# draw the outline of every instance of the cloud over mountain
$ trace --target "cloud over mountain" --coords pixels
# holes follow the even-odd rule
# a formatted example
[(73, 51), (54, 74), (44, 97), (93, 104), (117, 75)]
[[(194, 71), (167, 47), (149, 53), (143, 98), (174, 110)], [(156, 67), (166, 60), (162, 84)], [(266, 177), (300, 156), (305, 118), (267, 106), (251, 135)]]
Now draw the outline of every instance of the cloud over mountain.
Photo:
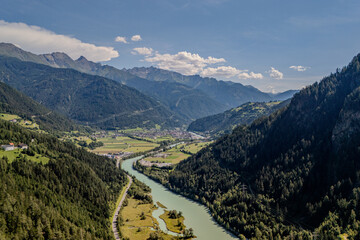
[(268, 72), (271, 78), (278, 79), (283, 79), (283, 73), (273, 67), (271, 67), (271, 68)]
[(260, 73), (249, 72), (248, 70), (241, 70), (231, 66), (219, 66), (211, 67), (217, 64), (226, 62), (225, 58), (216, 58), (210, 56), (206, 58), (199, 55), (199, 54), (182, 51), (175, 54), (161, 54), (157, 51), (155, 51), (151, 48), (143, 47), (134, 48), (132, 52), (133, 55), (144, 55), (144, 61), (152, 63), (158, 67), (162, 69), (167, 70), (178, 72), (185, 75), (193, 75), (198, 74), (205, 77), (229, 78), (244, 79), (262, 79), (263, 75)]
[(293, 69), (297, 71), (302, 72), (307, 70), (311, 68), (309, 67), (307, 67), (299, 65), (300, 66), (291, 66), (288, 68)]
[(24, 49), (30, 51), (37, 53), (52, 52), (64, 52), (74, 59), (76, 59), (83, 56), (92, 61), (98, 62), (99, 61), (107, 61), (120, 55), (113, 47), (98, 46), (89, 43), (85, 43), (78, 39), (64, 35), (58, 34), (43, 28), (23, 23), (11, 23), (1, 20), (0, 21), (0, 42), (7, 42), (19, 45)]
[(220, 63), (225, 62), (225, 59), (221, 58), (217, 58), (211, 57), (204, 58), (197, 54), (190, 53), (190, 52), (183, 51), (175, 54), (161, 54), (157, 52), (152, 56), (145, 57), (145, 61), (149, 62), (154, 63), (160, 68), (167, 70), (176, 71), (186, 75), (198, 74), (202, 72), (204, 68), (211, 64)]
[(221, 67), (214, 68), (210, 67), (205, 69), (201, 72), (201, 75), (207, 77), (229, 78), (231, 78), (235, 77), (239, 79), (262, 79), (264, 76), (260, 73), (249, 72), (248, 70), (240, 70), (234, 67), (228, 66), (219, 66)]
[(133, 55), (151, 55), (153, 53), (153, 49), (152, 48), (142, 47), (137, 47), (139, 48), (134, 48), (132, 52)]

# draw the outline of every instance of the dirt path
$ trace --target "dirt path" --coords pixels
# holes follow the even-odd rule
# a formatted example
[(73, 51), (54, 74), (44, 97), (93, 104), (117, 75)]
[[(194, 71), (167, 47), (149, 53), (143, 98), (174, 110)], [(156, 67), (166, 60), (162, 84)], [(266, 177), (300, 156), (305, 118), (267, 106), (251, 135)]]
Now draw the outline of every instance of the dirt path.
[(116, 226), (117, 224), (117, 218), (120, 211), (122, 205), (124, 201), (128, 191), (133, 181), (131, 177), (128, 175), (127, 175), (129, 182), (124, 193), (124, 194), (121, 199), (119, 204), (116, 209), (115, 214), (112, 221), (112, 229), (116, 240), (120, 240), (119, 234)]

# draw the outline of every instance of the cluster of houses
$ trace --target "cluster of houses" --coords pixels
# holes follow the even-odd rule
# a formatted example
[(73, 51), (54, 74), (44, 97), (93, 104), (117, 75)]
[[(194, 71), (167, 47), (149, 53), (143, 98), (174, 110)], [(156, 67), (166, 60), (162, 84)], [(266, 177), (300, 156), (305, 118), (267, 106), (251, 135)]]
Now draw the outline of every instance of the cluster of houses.
[(133, 152), (121, 152), (117, 153), (113, 153), (103, 154), (98, 154), (101, 156), (105, 156), (109, 158), (116, 159), (121, 159), (129, 156), (133, 154)]
[(28, 149), (28, 145), (26, 144), (21, 143), (17, 145), (14, 145), (14, 143), (10, 143), (7, 145), (1, 145), (1, 148), (6, 151), (9, 151), (17, 149)]
[(171, 130), (162, 130), (152, 129), (148, 131), (142, 131), (131, 133), (134, 135), (141, 138), (148, 138), (155, 139), (166, 136), (170, 136), (176, 139), (194, 139), (192, 140), (204, 139), (204, 137), (199, 135), (192, 132), (184, 131), (178, 128)]

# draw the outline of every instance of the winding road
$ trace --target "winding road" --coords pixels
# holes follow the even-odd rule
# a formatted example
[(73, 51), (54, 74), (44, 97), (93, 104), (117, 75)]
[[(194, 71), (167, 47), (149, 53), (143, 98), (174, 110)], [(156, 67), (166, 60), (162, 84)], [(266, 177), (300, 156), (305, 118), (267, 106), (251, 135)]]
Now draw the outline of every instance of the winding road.
[(124, 193), (116, 210), (112, 221), (112, 229), (116, 240), (120, 240), (119, 234), (116, 226), (117, 224), (117, 218), (120, 211), (122, 205), (124, 201), (128, 191), (133, 181), (133, 179), (128, 175), (127, 175), (129, 182)]

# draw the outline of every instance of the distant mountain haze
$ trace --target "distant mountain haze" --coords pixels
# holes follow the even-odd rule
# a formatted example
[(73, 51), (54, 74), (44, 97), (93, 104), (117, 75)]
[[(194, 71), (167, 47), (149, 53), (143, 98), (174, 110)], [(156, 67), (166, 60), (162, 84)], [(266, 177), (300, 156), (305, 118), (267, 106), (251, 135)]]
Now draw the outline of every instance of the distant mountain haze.
[(139, 68), (134, 68), (127, 70), (130, 73), (153, 81), (164, 82), (174, 82), (183, 84), (203, 92), (216, 101), (226, 106), (227, 109), (233, 108), (247, 102), (263, 102), (275, 100), (285, 100), (291, 97), (298, 90), (290, 90), (285, 94), (273, 94), (265, 93), (251, 86), (245, 86), (239, 83), (235, 83), (230, 81), (219, 81), (214, 78), (202, 77), (198, 75), (187, 76), (174, 72), (151, 67), (148, 68), (144, 67)]

